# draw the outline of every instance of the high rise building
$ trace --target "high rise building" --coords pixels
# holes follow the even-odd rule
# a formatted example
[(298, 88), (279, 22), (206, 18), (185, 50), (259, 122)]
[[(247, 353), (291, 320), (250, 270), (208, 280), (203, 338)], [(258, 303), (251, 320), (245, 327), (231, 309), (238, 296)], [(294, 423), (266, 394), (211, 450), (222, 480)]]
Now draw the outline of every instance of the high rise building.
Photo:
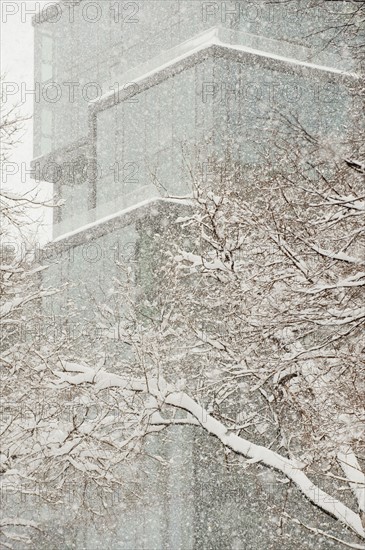
[[(297, 0), (288, 3), (185, 0), (90, 1), (86, 0), (67, 0), (49, 6), (34, 18), (36, 99), (34, 121), (34, 168), (38, 178), (54, 183), (55, 198), (61, 202), (54, 215), (52, 249), (59, 259), (46, 271), (47, 284), (70, 283), (66, 299), (72, 299), (84, 319), (92, 318), (92, 305), (85, 288), (101, 303), (118, 271), (116, 256), (136, 254), (142, 242), (178, 209), (176, 198), (189, 195), (191, 187), (190, 167), (203, 175), (207, 159), (228, 154), (249, 173), (258, 165), (264, 166), (271, 153), (271, 132), (277, 124), (276, 112), (298, 116), (309, 131), (337, 136), (346, 133), (348, 98), (346, 90), (352, 78), (353, 62), (344, 49), (325, 49), (323, 34), (318, 34), (325, 20), (336, 16), (325, 6), (307, 10), (307, 1)], [(277, 548), (269, 531), (257, 533), (257, 518), (266, 513), (267, 501), (259, 496), (260, 489), (248, 474), (244, 493), (237, 491), (237, 473), (224, 477), (220, 461), (210, 466), (209, 480), (204, 478), (202, 464), (207, 444), (190, 432), (176, 430), (165, 444), (166, 458), (176, 461), (167, 478), (158, 470), (149, 485), (148, 503), (126, 511), (107, 548)], [(56, 316), (65, 311), (65, 294), (53, 298), (48, 306)], [(93, 530), (87, 527), (82, 544), (92, 549)]]
[[(260, 162), (260, 148), (265, 147), (261, 135), (270, 128), (273, 109), (283, 108), (302, 115), (309, 128), (340, 132), (345, 116), (341, 91), (351, 61), (325, 49), (316, 34), (328, 13), (324, 10), (305, 10), (305, 2), (274, 3), (264, 2), (206, 2), (195, 0), (149, 0), (137, 2), (107, 2), (70, 1), (51, 5), (35, 19), (35, 79), (38, 88), (35, 105), (34, 153), (39, 176), (55, 182), (56, 195), (66, 203), (58, 209), (54, 222), (54, 237), (58, 237), (141, 202), (165, 194), (164, 186), (170, 195), (186, 193), (188, 189), (181, 145), (197, 147), (206, 153), (223, 150), (225, 143), (232, 142), (236, 158), (245, 165)], [(156, 181), (161, 184), (159, 193)]]

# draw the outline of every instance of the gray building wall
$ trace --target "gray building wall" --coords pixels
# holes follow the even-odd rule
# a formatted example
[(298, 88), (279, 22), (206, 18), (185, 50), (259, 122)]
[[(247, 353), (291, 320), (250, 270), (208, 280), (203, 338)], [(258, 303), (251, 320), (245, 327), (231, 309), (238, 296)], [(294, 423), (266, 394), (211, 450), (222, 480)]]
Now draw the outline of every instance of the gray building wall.
[[(94, 302), (102, 304), (118, 272), (118, 262), (126, 254), (144, 274), (137, 284), (147, 284), (149, 266), (141, 252), (141, 240), (146, 247), (163, 220), (178, 215), (178, 208), (158, 197), (189, 194), (191, 181), (185, 158), (201, 173), (203, 160), (228, 150), (247, 170), (273, 160), (269, 136), (276, 128), (275, 110), (300, 117), (308, 130), (325, 135), (346, 133), (347, 85), (351, 79), (349, 59), (323, 53), (313, 32), (322, 26), (323, 12), (306, 10), (296, 13), (293, 9), (303, 9), (303, 1), (291, 7), (262, 2), (204, 2), (196, 0), (141, 0), (137, 2), (102, 1), (94, 10), (83, 0), (71, 9), (63, 2), (58, 10), (35, 17), (35, 80), (41, 84), (40, 100), (35, 103), (35, 161), (45, 179), (54, 180), (56, 198), (67, 201), (54, 215), (54, 240), (44, 252), (49, 267), (44, 276), (44, 285), (68, 284), (64, 292), (45, 301), (44, 308), (52, 318), (92, 326), (96, 318)], [(314, 548), (310, 537), (304, 543), (294, 529), (278, 543), (275, 519), (285, 505), (287, 495), (269, 474), (243, 474), (242, 464), (232, 468), (223, 463), (221, 448), (194, 429), (178, 429), (169, 431), (163, 442), (150, 442), (157, 453), (170, 461), (169, 469), (147, 462), (151, 478), (145, 484), (143, 498), (135, 505), (125, 497), (116, 509), (112, 530), (101, 520), (76, 533), (64, 528), (67, 545), (76, 542), (76, 548), (171, 549), (241, 549)], [(316, 524), (315, 513), (299, 494), (292, 494), (304, 516)], [(316, 538), (315, 546), (329, 549), (327, 541)], [(271, 482), (277, 489), (267, 490)], [(143, 460), (135, 467), (143, 469)]]
[[(124, 208), (167, 192), (172, 195), (188, 192), (189, 184), (183, 160), (182, 146), (199, 150), (206, 154), (222, 150), (227, 142), (234, 144), (237, 157), (244, 163), (260, 162), (260, 136), (270, 125), (274, 108), (300, 112), (310, 131), (328, 131), (329, 120), (336, 132), (343, 131), (344, 100), (341, 87), (351, 63), (342, 47), (342, 57), (324, 50), (316, 32), (331, 18), (333, 9), (307, 10), (303, 1), (277, 5), (264, 2), (207, 2), (192, 0), (121, 2), (105, 1), (93, 4), (83, 0), (79, 2), (61, 2), (57, 8), (45, 10), (42, 17), (35, 17), (35, 77), (39, 90), (35, 104), (34, 149), (36, 172), (40, 178), (54, 182), (56, 197), (67, 201), (55, 214), (54, 236), (58, 236)], [(156, 180), (163, 185), (156, 189)]]

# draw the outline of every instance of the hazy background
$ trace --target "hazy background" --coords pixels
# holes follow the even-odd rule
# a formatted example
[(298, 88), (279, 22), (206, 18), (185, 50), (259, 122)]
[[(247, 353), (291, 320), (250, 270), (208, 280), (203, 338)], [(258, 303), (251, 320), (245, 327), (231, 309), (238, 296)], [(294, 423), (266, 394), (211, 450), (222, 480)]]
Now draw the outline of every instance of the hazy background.
[[(34, 89), (34, 58), (32, 18), (35, 12), (40, 10), (44, 5), (55, 3), (48, 0), (2, 0), (0, 4), (1, 8), (1, 27), (0, 72), (6, 82), (13, 82), (18, 84), (20, 90), (23, 83), (28, 91)], [(18, 173), (12, 176), (7, 176), (7, 180), (1, 182), (2, 188), (9, 188), (20, 193), (24, 192), (35, 187), (35, 182), (25, 172), (24, 168), (29, 170), (33, 154), (33, 122), (32, 117), (25, 125), (25, 133), (20, 144), (13, 151), (12, 156), (9, 160), (16, 163), (19, 167)], [(50, 208), (45, 208), (31, 214), (35, 217), (42, 217), (42, 226), (39, 231), (39, 237), (42, 242), (51, 238), (51, 228), (52, 212)], [(33, 116), (33, 97), (30, 93), (25, 99), (20, 92), (7, 98), (9, 105), (22, 102), (19, 108), (23, 116)], [(52, 184), (45, 182), (39, 183), (40, 191), (40, 198), (45, 199), (52, 197)], [(20, 168), (23, 162), (24, 169)]]

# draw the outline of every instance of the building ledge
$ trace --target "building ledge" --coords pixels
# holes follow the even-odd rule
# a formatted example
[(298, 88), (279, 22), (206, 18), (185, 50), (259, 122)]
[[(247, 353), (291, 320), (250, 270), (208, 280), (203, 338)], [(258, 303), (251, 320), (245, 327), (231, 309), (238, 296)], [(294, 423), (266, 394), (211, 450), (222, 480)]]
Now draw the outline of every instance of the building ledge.
[[(89, 137), (81, 142), (88, 151), (88, 157), (92, 162), (96, 162), (95, 153), (96, 139), (96, 118), (99, 112), (109, 108), (167, 79), (210, 56), (233, 58), (255, 66), (261, 65), (280, 71), (306, 72), (306, 74), (314, 72), (327, 80), (342, 81), (357, 78), (354, 74), (331, 66), (318, 64), (303, 60), (312, 54), (310, 49), (255, 35), (215, 27), (157, 56), (136, 68), (121, 75), (120, 85), (132, 82), (138, 86), (125, 87), (119, 94), (114, 90), (105, 94), (89, 104)], [(120, 196), (111, 203), (105, 203), (78, 213), (77, 217), (68, 218), (54, 226), (54, 238), (63, 238), (71, 232), (82, 231), (85, 226), (97, 223), (107, 215), (116, 216), (112, 211), (124, 211), (129, 208), (137, 208), (146, 201), (157, 201), (159, 196), (158, 190), (152, 185), (146, 185), (131, 196)], [(59, 151), (55, 151), (36, 160), (42, 164), (45, 160), (58, 160)], [(95, 182), (91, 181), (89, 187), (90, 196)], [(74, 144), (69, 150), (75, 150)], [(296, 57), (288, 56), (295, 53)]]
[[(212, 47), (219, 47), (237, 54), (246, 54), (269, 60), (285, 66), (304, 68), (336, 76), (354, 78), (355, 74), (344, 68), (340, 68), (335, 66), (340, 60), (324, 53), (319, 54), (318, 61), (314, 62), (316, 55), (312, 49), (294, 44), (244, 32), (231, 30), (221, 27), (212, 27), (212, 28), (158, 55), (146, 62), (122, 74), (119, 83), (121, 88), (129, 83), (138, 84), (169, 68), (182, 62), (200, 52), (207, 50)], [(116, 90), (111, 90), (89, 104), (96, 111), (109, 107), (111, 99), (115, 104), (116, 98)], [(121, 101), (141, 91), (124, 89), (124, 93), (120, 92), (119, 97)]]
[(156, 197), (142, 201), (129, 207), (120, 210), (63, 234), (56, 237), (46, 245), (45, 249), (54, 248), (59, 248), (63, 249), (79, 245), (108, 233), (120, 227), (124, 227), (147, 215), (158, 216), (161, 212), (161, 208), (166, 208), (166, 206), (178, 208), (186, 208), (191, 204), (192, 200), (189, 196), (183, 196), (181, 197)]

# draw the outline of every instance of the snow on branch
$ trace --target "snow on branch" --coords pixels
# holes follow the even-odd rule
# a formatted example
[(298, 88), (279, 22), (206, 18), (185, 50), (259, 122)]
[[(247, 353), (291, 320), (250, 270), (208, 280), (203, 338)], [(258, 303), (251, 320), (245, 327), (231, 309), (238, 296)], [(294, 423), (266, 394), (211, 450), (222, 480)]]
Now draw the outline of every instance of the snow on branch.
[(350, 447), (346, 448), (342, 448), (337, 457), (342, 469), (357, 500), (359, 508), (362, 512), (365, 512), (365, 474), (361, 470), (359, 463), (354, 453)]
[[(365, 539), (365, 532), (360, 516), (344, 504), (321, 489), (310, 480), (302, 470), (300, 463), (293, 459), (289, 459), (272, 450), (254, 443), (244, 438), (229, 432), (226, 426), (212, 416), (198, 403), (182, 391), (175, 391), (174, 387), (166, 383), (163, 379), (141, 380), (127, 380), (121, 376), (101, 370), (97, 371), (89, 367), (83, 366), (77, 367), (72, 363), (70, 370), (66, 362), (63, 372), (57, 372), (61, 382), (66, 382), (77, 385), (90, 383), (94, 384), (96, 391), (108, 388), (119, 388), (123, 391), (143, 392), (148, 396), (155, 398), (160, 407), (168, 405), (185, 411), (198, 421), (201, 427), (219, 440), (222, 444), (238, 454), (281, 472), (289, 479), (293, 481), (310, 502), (344, 524), (360, 537)], [(352, 484), (354, 480), (351, 473), (350, 477)], [(75, 374), (67, 374), (68, 370)]]
[(310, 242), (305, 241), (307, 245), (319, 254), (323, 256), (331, 259), (345, 262), (351, 264), (365, 266), (365, 262), (361, 259), (347, 254), (343, 252), (339, 252), (337, 253), (323, 248), (313, 243), (308, 243)]
[(360, 272), (356, 274), (347, 278), (338, 280), (338, 281), (330, 284), (324, 283), (319, 283), (315, 286), (309, 289), (299, 289), (299, 292), (306, 294), (317, 294), (329, 290), (344, 288), (359, 287), (365, 285), (365, 272)]

